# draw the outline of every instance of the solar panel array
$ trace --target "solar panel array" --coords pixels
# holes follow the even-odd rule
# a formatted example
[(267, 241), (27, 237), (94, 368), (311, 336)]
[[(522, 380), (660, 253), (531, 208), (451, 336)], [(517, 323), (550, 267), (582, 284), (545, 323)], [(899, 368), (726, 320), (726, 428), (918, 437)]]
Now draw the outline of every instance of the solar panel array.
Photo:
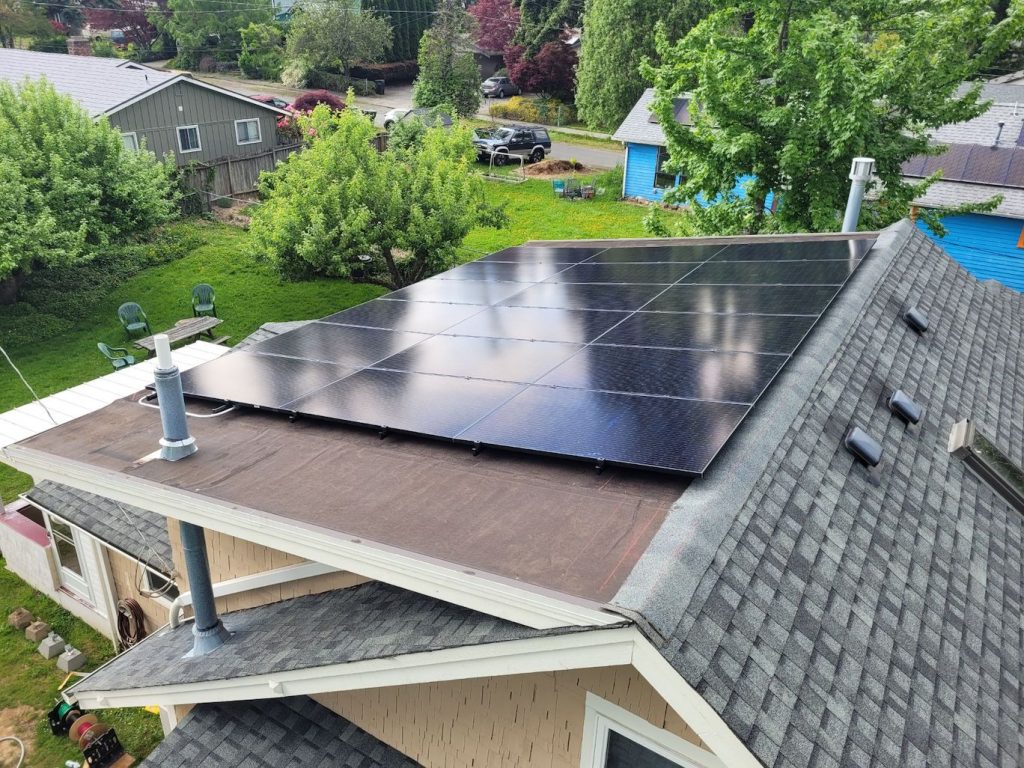
[(940, 170), (944, 181), (958, 181), (1019, 188), (1024, 187), (1024, 146), (992, 146), (968, 144), (951, 144), (946, 151), (939, 155), (920, 155), (906, 161), (902, 168), (905, 176), (924, 178)]
[(783, 243), (601, 247), (526, 246), (507, 249), (218, 359), (182, 374), (187, 395), (312, 417), (457, 441), (695, 475), (702, 474), (865, 256), (874, 240), (854, 238)]

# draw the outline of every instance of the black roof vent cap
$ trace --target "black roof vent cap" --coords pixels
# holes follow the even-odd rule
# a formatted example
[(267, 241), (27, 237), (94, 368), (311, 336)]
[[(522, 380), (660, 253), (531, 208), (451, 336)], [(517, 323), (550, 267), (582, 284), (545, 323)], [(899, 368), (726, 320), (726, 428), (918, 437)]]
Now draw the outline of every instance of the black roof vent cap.
[(917, 306), (911, 306), (904, 314), (903, 320), (918, 334), (924, 334), (928, 329), (929, 325), (929, 321), (926, 313)]
[(918, 424), (922, 417), (923, 413), (923, 407), (902, 390), (896, 389), (888, 399), (887, 404), (891, 412), (908, 424)]
[(880, 462), (882, 455), (882, 447), (880, 443), (859, 427), (853, 426), (847, 432), (844, 438), (844, 445), (856, 458), (869, 467), (876, 467)]

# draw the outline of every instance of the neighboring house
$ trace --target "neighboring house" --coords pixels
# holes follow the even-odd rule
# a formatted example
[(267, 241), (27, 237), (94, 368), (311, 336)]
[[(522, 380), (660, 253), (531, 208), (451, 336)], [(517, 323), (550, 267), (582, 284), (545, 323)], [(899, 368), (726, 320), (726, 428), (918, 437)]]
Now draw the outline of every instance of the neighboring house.
[(276, 121), (284, 111), (233, 92), (181, 75), (154, 69), (125, 60), (34, 52), (17, 49), (0, 49), (0, 78), (16, 85), (26, 80), (45, 78), (56, 90), (73, 98), (95, 119), (104, 117), (120, 132), (127, 147), (134, 149), (144, 146), (160, 157), (171, 155), (178, 166), (268, 154), (277, 146)]
[[(788, 337), (796, 347), (788, 363), (748, 352), (733, 368), (666, 371), (665, 381), (687, 378), (698, 391), (729, 386), (738, 371), (775, 378), (703, 476), (690, 478), (506, 451), (381, 432), (245, 408), (190, 422), (200, 453), (181, 462), (148, 461), (162, 432), (157, 412), (123, 399), (54, 428), (13, 418), (23, 436), (1, 458), (33, 476), (164, 516), (179, 588), (188, 589), (177, 521), (206, 528), (211, 573), (230, 638), (207, 656), (183, 658), (194, 642), (188, 623), (161, 630), (64, 691), (88, 709), (159, 704), (170, 735), (143, 766), (211, 765), (532, 766), (547, 768), (670, 768), (941, 765), (1013, 766), (1024, 748), (1023, 516), (1024, 296), (995, 283), (978, 282), (907, 221), (879, 233), (616, 242), (666, 254), (645, 270), (651, 277), (690, 273), (684, 255), (699, 256), (708, 279), (648, 287), (672, 306), (638, 315), (653, 334), (673, 311), (701, 349), (761, 349)], [(526, 283), (527, 309), (556, 296), (586, 302), (567, 327), (533, 326), (530, 331), (582, 334), (617, 309), (607, 302), (641, 286), (580, 285), (546, 278), (589, 246), (595, 254), (612, 243), (575, 241), (521, 251), (522, 262), (470, 264), (462, 304), (431, 304), (436, 278), (377, 304), (379, 329), (401, 327), (419, 293), (424, 321), (445, 329), (520, 290), (506, 281), (481, 291), (480, 277)], [(458, 377), (441, 377), (427, 389), (363, 390), (351, 404), (414, 419), (471, 407)], [(270, 382), (245, 373), (258, 353), (249, 347), (192, 372), (213, 387), (247, 387), (284, 400), (298, 381), (286, 373)], [(801, 300), (828, 308), (811, 332), (801, 315), (777, 315), (778, 276), (796, 270)], [(725, 437), (687, 420), (661, 431), (682, 452)], [(851, 425), (878, 439), (882, 461), (868, 470), (843, 447)], [(898, 387), (924, 406), (920, 422), (907, 426), (886, 407), (888, 393)], [(948, 445), (966, 418), (992, 443), (964, 457)], [(740, 264), (758, 256), (742, 286), (719, 284), (723, 248)], [(583, 268), (589, 274), (622, 272), (628, 252)], [(632, 415), (610, 408), (600, 417), (619, 438)], [(928, 331), (919, 335), (903, 319), (910, 305), (928, 313)], [(580, 421), (566, 440), (609, 432)], [(378, 344), (335, 352), (381, 358)], [(279, 350), (288, 338), (259, 336)], [(359, 336), (386, 335), (360, 324)]]
[(954, 207), (961, 204), (983, 202), (1001, 194), (1003, 200), (993, 212), (948, 216), (942, 220), (948, 235), (936, 240), (978, 279), (995, 279), (1019, 291), (1024, 291), (1024, 85), (996, 82), (983, 85), (982, 98), (994, 102), (984, 114), (966, 122), (944, 126), (933, 132), (932, 141), (949, 146), (942, 155), (917, 157), (904, 164), (903, 173), (908, 180), (920, 180), (941, 169), (942, 177), (914, 204), (926, 208)]

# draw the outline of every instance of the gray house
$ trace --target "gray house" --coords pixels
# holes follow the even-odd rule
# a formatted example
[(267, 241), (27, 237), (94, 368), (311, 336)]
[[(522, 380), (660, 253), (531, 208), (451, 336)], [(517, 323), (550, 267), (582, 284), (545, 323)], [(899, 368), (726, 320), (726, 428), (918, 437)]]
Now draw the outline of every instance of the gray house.
[(120, 130), (126, 145), (132, 148), (145, 147), (159, 156), (172, 155), (179, 167), (196, 162), (207, 163), (230, 158), (247, 158), (272, 152), (277, 143), (276, 120), (286, 112), (242, 95), (178, 74), (158, 70), (126, 60), (34, 52), (15, 49), (0, 49), (0, 79), (17, 84), (28, 80), (44, 78), (60, 92), (72, 97), (95, 119), (106, 117), (110, 124)]

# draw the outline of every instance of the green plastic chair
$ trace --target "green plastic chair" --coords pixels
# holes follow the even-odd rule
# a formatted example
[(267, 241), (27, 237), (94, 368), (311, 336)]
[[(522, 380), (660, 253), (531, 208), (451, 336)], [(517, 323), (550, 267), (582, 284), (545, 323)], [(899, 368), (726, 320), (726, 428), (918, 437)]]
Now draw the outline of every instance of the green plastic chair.
[(195, 286), (192, 291), (192, 301), (193, 315), (197, 317), (201, 315), (212, 314), (215, 318), (217, 315), (215, 305), (215, 292), (211, 285), (203, 283)]
[(124, 328), (129, 338), (133, 338), (144, 330), (147, 336), (152, 334), (147, 317), (140, 305), (134, 302), (126, 302), (120, 306), (117, 312), (118, 317)]
[(552, 180), (552, 185), (554, 193), (556, 197), (565, 197), (565, 189), (566, 187), (565, 180), (560, 179)]
[(107, 359), (112, 365), (115, 371), (132, 365), (136, 362), (134, 356), (130, 354), (126, 348), (113, 348), (102, 342), (98, 342), (97, 346), (99, 350)]

